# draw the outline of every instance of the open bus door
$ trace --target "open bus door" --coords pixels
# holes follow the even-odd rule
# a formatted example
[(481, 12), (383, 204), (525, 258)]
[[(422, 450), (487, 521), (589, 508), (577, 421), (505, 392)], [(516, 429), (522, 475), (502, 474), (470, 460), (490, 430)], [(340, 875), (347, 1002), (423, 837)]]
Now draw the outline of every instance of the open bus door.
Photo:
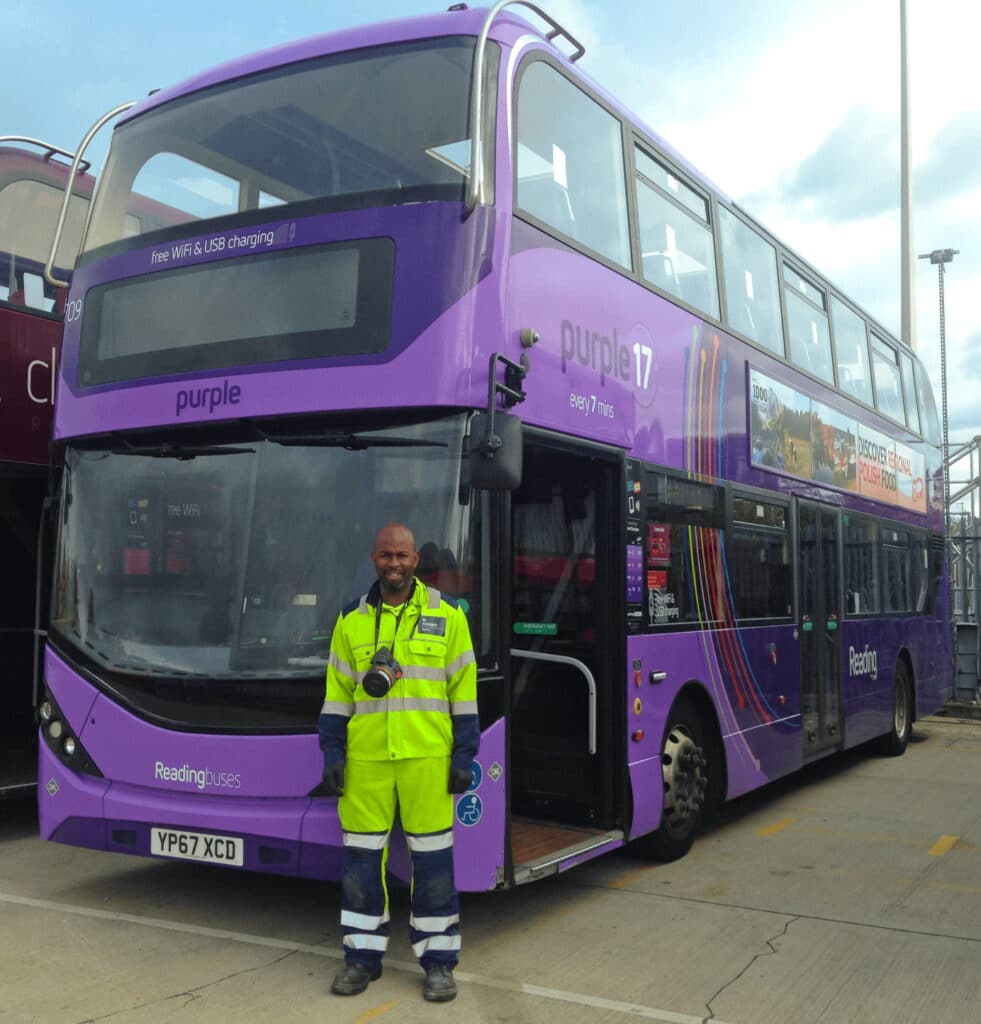
[(805, 759), (830, 749), (837, 749), (842, 745), (840, 567), (841, 563), (840, 512), (838, 508), (800, 500), (798, 508), (799, 617), (802, 687), (803, 749)]
[(623, 559), (616, 497), (621, 491), (622, 461), (593, 449), (552, 444), (525, 433), (522, 482), (511, 494), (511, 569), (509, 725), (511, 852), (515, 883), (532, 879), (623, 840), (622, 796), (623, 730), (620, 720), (623, 642), (618, 600)]

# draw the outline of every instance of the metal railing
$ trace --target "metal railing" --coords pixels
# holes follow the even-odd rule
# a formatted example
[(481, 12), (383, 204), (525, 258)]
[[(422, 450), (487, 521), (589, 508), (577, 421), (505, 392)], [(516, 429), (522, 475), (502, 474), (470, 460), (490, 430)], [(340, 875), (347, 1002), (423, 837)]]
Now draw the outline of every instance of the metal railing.
[(956, 700), (977, 703), (981, 700), (981, 446), (981, 435), (952, 448), (946, 467), (950, 503), (947, 509), (948, 556), (951, 592), (951, 613), (956, 663), (955, 694)]

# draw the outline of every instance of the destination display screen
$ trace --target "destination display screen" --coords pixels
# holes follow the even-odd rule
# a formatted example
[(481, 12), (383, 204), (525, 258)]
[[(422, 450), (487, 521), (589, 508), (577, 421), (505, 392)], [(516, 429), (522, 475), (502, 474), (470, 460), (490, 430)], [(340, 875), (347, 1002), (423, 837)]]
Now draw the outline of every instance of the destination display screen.
[(383, 353), (389, 344), (394, 243), (385, 237), (266, 253), (171, 269), (95, 287), (86, 296), (82, 332), (78, 383), (83, 387), (161, 375), (294, 360)]

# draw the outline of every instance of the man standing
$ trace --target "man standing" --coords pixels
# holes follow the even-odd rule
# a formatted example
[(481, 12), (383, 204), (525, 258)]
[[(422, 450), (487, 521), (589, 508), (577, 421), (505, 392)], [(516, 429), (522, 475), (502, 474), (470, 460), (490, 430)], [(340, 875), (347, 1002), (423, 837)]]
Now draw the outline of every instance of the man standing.
[(355, 995), (380, 976), (390, 924), (385, 876), (389, 838), (397, 806), (412, 860), (410, 940), (426, 975), (423, 998), (437, 1003), (452, 1000), (457, 993), (453, 973), (460, 947), (458, 898), (453, 875), (453, 794), (465, 793), (472, 782), (472, 761), (479, 747), (475, 659), (466, 617), (457, 604), (413, 576), (419, 557), (412, 532), (402, 524), (391, 524), (378, 531), (371, 555), (378, 578), (367, 593), (342, 611), (334, 628), (326, 678), (326, 697), (318, 723), (327, 793), (339, 796), (338, 809), (344, 840), (341, 917), (345, 962), (330, 986), (335, 995)]

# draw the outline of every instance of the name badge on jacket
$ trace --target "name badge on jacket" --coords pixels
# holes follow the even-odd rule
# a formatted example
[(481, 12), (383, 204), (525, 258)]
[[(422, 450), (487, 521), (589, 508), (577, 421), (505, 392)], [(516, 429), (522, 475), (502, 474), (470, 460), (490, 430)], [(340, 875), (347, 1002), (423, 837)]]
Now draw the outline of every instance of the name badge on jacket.
[(419, 620), (415, 631), (421, 634), (435, 636), (445, 636), (446, 628), (446, 619), (442, 617), (427, 616), (423, 615)]

